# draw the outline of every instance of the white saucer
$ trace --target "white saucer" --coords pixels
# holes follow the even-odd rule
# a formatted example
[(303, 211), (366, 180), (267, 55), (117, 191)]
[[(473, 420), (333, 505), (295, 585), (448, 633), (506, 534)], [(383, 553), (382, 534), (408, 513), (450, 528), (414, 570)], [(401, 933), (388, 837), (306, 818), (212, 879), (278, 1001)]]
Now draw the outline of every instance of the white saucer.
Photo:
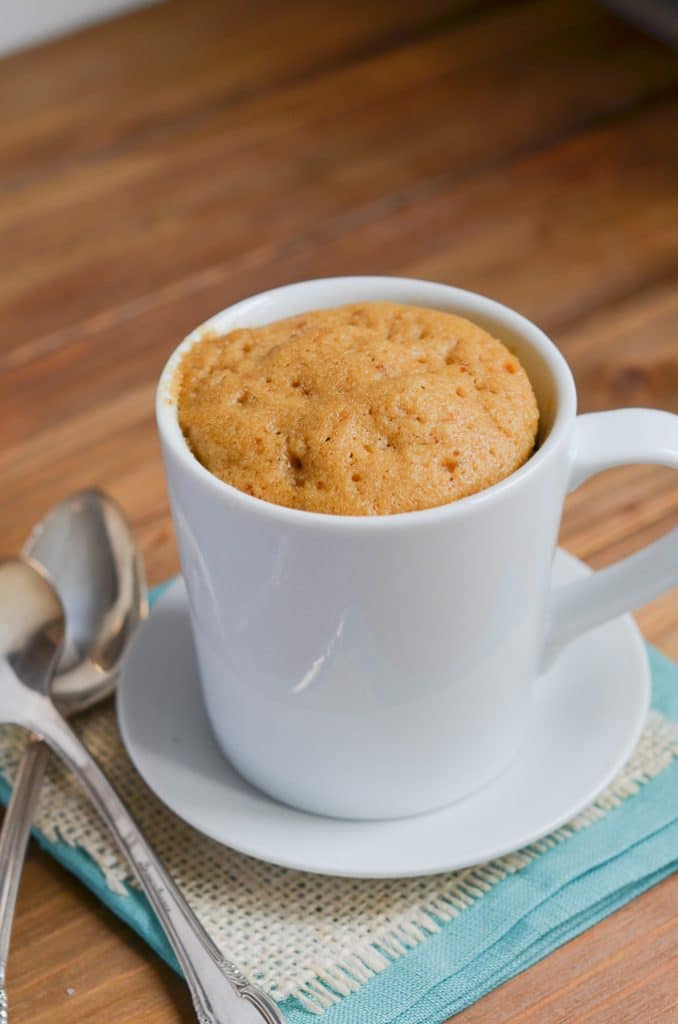
[[(212, 736), (202, 701), (183, 581), (177, 579), (161, 597), (135, 639), (121, 674), (118, 698), (118, 717), (124, 743), (138, 771), (157, 796), (182, 819), (219, 842), (257, 858), (306, 871), (356, 877), (393, 877), (437, 873), (485, 861), (524, 846), (561, 825), (598, 796), (628, 758), (642, 730), (649, 702), (650, 680), (648, 661), (638, 628), (626, 615), (580, 638), (566, 650), (552, 670), (539, 681), (528, 736), (521, 753), (501, 779), (470, 798), (435, 813), (393, 821), (363, 822), (332, 819), (301, 812), (272, 800), (243, 780), (222, 756)], [(556, 581), (561, 584), (588, 572), (585, 566), (559, 550), (555, 564)]]

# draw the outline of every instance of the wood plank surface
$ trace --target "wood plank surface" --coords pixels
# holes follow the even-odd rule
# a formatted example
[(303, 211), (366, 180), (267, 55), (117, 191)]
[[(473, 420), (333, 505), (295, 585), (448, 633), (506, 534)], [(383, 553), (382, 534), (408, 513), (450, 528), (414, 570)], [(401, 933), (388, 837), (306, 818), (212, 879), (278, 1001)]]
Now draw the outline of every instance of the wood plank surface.
[[(4, 554), (18, 550), (34, 520), (69, 489), (98, 483), (119, 498), (132, 518), (153, 583), (178, 567), (153, 419), (153, 385), (167, 355), (186, 331), (231, 301), (264, 288), (309, 276), (369, 272), (422, 276), (483, 291), (517, 308), (546, 328), (572, 364), (583, 411), (633, 404), (678, 409), (678, 61), (675, 54), (587, 0), (417, 0), (341, 0), (330, 5), (298, 0), (226, 4), (216, 0), (170, 1), (0, 62), (0, 409), (0, 520)], [(173, 1022), (193, 1019), (184, 986), (144, 945), (45, 855), (32, 848), (20, 898), (9, 971), (12, 1022)], [(455, 1018), (504, 1024), (678, 1022), (678, 878), (657, 887)], [(678, 525), (678, 487), (668, 470), (645, 466), (616, 470), (591, 481), (567, 499), (562, 544), (598, 568)], [(637, 611), (645, 637), (678, 658), (678, 595), (673, 591)]]

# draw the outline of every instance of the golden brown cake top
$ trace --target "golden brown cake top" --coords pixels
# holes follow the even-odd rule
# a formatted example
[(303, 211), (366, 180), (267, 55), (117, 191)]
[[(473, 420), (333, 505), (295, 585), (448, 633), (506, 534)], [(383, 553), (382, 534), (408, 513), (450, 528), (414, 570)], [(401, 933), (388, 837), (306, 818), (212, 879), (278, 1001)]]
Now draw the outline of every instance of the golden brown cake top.
[(389, 514), (437, 506), (470, 495), (503, 479), (527, 461), (535, 444), (538, 421), (537, 403), (529, 380), (517, 358), (500, 342), (477, 325), (459, 316), (431, 309), (380, 302), (362, 302), (332, 309), (316, 310), (259, 327), (234, 330), (223, 336), (207, 335), (192, 345), (177, 370), (179, 422), (193, 454), (213, 474), (244, 492), (273, 503), (317, 512), (357, 515)]

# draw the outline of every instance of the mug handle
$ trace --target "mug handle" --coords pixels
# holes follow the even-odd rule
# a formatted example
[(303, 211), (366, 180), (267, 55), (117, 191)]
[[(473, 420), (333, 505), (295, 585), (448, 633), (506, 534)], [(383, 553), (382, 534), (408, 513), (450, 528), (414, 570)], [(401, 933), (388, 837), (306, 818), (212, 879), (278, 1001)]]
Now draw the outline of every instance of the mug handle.
[[(616, 563), (585, 578), (556, 588), (552, 591), (540, 671), (545, 671), (564, 647), (581, 634), (656, 597), (678, 583), (678, 528), (674, 528), (664, 537)], [(576, 419), (572, 461), (567, 491), (574, 490), (590, 477), (606, 469), (626, 464), (653, 463), (678, 469), (678, 416), (667, 412), (648, 409), (625, 409), (582, 415)]]

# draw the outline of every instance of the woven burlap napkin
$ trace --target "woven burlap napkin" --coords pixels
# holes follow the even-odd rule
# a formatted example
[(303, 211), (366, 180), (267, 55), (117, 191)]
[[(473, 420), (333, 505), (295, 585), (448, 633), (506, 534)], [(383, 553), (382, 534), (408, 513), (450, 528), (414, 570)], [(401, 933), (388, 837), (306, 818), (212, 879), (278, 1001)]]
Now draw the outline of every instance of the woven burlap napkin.
[[(507, 876), (519, 872), (543, 854), (600, 819), (662, 771), (678, 754), (678, 724), (652, 711), (634, 756), (606, 792), (568, 825), (530, 847), (487, 864), (440, 876), (382, 881), (329, 878), (279, 868), (236, 853), (202, 836), (178, 819), (150, 793), (130, 763), (121, 742), (111, 705), (77, 719), (76, 729), (126, 801), (193, 908), (222, 951), (280, 1002), (293, 996), (306, 1011), (320, 1013), (360, 987), (474, 905)], [(74, 780), (52, 760), (40, 802), (36, 825), (45, 839), (82, 850), (100, 868), (109, 887), (122, 895), (129, 893), (130, 877), (112, 842)], [(0, 772), (10, 783), (25, 741), (25, 733), (12, 727), (2, 727), (0, 734)]]

